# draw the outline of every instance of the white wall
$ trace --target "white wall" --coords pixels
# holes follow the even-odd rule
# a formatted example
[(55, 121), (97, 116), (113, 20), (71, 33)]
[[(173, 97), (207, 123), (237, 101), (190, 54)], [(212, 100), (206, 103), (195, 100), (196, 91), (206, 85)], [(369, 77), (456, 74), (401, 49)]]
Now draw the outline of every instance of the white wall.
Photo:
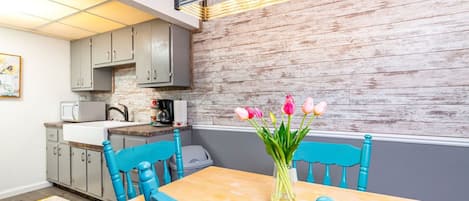
[(45, 146), (45, 133), (44, 122), (58, 121), (59, 117), (59, 102), (63, 100), (73, 100), (78, 97), (70, 91), (70, 76), (69, 72), (70, 58), (70, 46), (69, 41), (62, 40), (10, 29), (0, 28), (0, 52), (10, 54), (21, 55), (23, 63), (22, 70), (22, 97), (18, 99), (0, 99), (0, 198), (37, 187), (47, 185), (46, 179)]

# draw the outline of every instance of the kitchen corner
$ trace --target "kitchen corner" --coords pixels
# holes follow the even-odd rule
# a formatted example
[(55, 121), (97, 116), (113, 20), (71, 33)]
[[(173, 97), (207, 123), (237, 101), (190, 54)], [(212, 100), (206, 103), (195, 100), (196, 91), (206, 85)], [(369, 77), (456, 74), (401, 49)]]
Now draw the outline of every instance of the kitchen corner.
[[(110, 177), (107, 170), (106, 165), (102, 151), (102, 146), (64, 140), (63, 131), (64, 125), (75, 124), (88, 124), (86, 123), (52, 122), (47, 122), (43, 124), (46, 128), (47, 154), (47, 180), (57, 185), (72, 189), (82, 193), (88, 196), (102, 200), (115, 200), (115, 197)], [(115, 150), (141, 145), (164, 140), (172, 140), (173, 129), (180, 129), (182, 145), (191, 145), (191, 126), (179, 127), (168, 126), (166, 127), (155, 127), (147, 124), (145, 125), (134, 125), (110, 128), (106, 129), (108, 133), (107, 137), (111, 142)], [(132, 177), (133, 182), (137, 182), (136, 173)], [(163, 172), (156, 172), (162, 178)], [(157, 167), (161, 165), (157, 163)]]

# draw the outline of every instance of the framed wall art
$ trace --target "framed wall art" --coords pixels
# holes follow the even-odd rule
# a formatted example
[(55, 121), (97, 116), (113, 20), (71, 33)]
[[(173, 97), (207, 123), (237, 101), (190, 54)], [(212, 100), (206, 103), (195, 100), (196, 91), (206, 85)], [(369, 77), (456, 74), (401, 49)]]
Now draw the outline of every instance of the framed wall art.
[(21, 56), (8, 54), (0, 53), (0, 98), (19, 98), (21, 95)]

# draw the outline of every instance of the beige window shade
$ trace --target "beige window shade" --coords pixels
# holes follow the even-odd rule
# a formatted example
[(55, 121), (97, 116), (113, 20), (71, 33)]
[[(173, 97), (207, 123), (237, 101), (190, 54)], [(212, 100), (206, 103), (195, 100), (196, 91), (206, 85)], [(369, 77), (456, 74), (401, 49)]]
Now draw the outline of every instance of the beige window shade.
[(210, 0), (206, 1), (197, 1), (193, 3), (184, 5), (178, 8), (183, 12), (195, 16), (204, 21), (225, 16), (239, 13), (251, 10), (260, 8), (271, 5), (286, 2), (289, 0), (228, 0), (224, 1)]

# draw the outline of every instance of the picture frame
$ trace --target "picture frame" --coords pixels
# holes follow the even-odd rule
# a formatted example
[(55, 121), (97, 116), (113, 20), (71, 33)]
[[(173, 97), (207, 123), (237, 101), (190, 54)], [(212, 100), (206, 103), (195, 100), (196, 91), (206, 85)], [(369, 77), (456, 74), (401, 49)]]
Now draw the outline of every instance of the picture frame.
[(21, 56), (17, 55), (10, 54), (0, 53), (0, 98), (20, 98), (21, 94), (22, 60)]

